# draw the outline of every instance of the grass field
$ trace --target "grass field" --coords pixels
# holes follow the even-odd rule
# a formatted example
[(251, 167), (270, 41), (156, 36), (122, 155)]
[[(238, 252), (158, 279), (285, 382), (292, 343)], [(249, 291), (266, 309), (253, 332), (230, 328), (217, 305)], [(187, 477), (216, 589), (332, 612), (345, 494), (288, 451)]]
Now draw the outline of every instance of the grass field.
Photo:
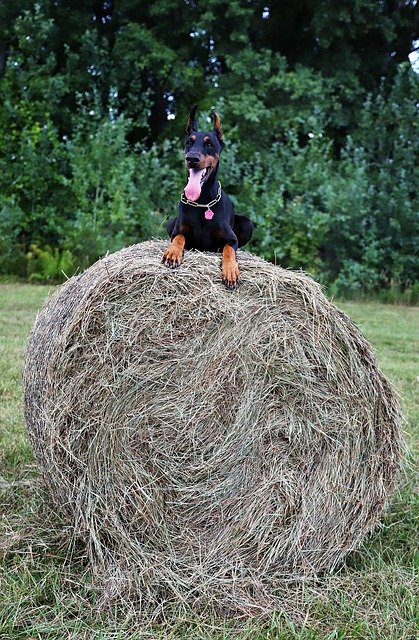
[[(147, 638), (153, 639), (198, 638), (213, 640), (227, 640), (238, 637), (255, 640), (321, 640), (393, 638), (399, 640), (416, 638), (418, 630), (417, 573), (418, 482), (411, 466), (404, 486), (394, 500), (381, 528), (375, 531), (339, 572), (322, 577), (318, 583), (301, 592), (301, 619), (293, 622), (280, 613), (265, 621), (247, 620), (233, 623), (184, 619), (178, 616), (151, 629), (142, 629), (135, 612), (123, 604), (111, 610), (99, 610), (81, 548), (74, 549), (71, 563), (68, 559), (68, 540), (72, 533), (50, 509), (40, 486), (31, 450), (26, 437), (22, 417), (20, 375), (26, 339), (37, 312), (48, 292), (48, 287), (11, 284), (0, 286), (0, 497), (1, 511), (0, 534), (0, 640), (124, 639)], [(375, 348), (381, 367), (394, 383), (403, 398), (409, 446), (412, 451), (419, 436), (419, 308), (388, 306), (372, 303), (340, 303), (340, 307), (356, 322)]]

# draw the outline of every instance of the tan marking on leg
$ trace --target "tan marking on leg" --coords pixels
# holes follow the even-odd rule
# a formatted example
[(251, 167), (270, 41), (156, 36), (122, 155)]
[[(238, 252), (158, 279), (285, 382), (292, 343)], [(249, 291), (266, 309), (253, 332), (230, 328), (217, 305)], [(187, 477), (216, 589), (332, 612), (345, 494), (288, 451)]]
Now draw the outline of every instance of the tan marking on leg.
[(178, 267), (182, 263), (185, 244), (185, 237), (181, 234), (179, 234), (174, 237), (169, 246), (166, 250), (163, 256), (162, 260), (165, 265), (170, 268), (174, 268)]
[(223, 249), (222, 256), (222, 281), (224, 285), (231, 289), (236, 288), (240, 275), (237, 261), (235, 252), (233, 248), (229, 245), (225, 245)]

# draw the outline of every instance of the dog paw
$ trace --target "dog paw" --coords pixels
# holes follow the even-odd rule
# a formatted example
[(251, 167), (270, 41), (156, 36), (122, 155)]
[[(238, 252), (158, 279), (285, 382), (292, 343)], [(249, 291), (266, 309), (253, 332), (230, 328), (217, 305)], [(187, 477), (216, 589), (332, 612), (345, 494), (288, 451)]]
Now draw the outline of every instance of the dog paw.
[(239, 283), (239, 276), (240, 274), (237, 262), (235, 261), (229, 262), (223, 262), (221, 276), (222, 282), (228, 289), (233, 290), (237, 288)]
[(178, 247), (169, 247), (165, 252), (163, 256), (162, 261), (165, 266), (169, 268), (174, 269), (180, 266), (183, 260), (183, 251), (179, 251)]

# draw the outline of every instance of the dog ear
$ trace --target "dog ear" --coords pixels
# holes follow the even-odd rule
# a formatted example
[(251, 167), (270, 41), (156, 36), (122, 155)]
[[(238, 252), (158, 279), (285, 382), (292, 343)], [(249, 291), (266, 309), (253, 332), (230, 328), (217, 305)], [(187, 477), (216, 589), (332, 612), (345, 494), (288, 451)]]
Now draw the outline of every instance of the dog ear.
[(212, 113), (212, 117), (214, 122), (214, 131), (220, 144), (221, 148), (224, 148), (225, 145), (223, 141), (223, 137), (221, 125), (220, 120), (220, 118), (217, 112), (213, 111)]
[(193, 131), (198, 131), (196, 120), (196, 113), (199, 105), (195, 105), (190, 113), (187, 124), (186, 128), (186, 132), (189, 136)]

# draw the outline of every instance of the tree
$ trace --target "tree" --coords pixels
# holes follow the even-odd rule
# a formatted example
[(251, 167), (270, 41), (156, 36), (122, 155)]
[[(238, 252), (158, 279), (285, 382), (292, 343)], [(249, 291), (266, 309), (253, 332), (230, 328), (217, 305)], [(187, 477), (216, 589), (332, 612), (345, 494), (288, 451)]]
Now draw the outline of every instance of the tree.
[(148, 3), (138, 0), (37, 0), (0, 4), (0, 271), (10, 267), (21, 272), (29, 246), (36, 245), (32, 253), (49, 263), (48, 273), (62, 263), (63, 251), (70, 251), (83, 266), (103, 252), (163, 230), (163, 219), (173, 213), (182, 182), (180, 147), (190, 106), (198, 102), (203, 124), (213, 106), (221, 113), (227, 143), (220, 174), (238, 209), (247, 212), (258, 222), (252, 248), (268, 258), (280, 258), (284, 265), (309, 269), (324, 281), (334, 281), (342, 290), (398, 284), (407, 288), (416, 276), (414, 225), (413, 121), (418, 79), (407, 67), (407, 57), (418, 30), (414, 0), (343, 0), (337, 4), (324, 0), (205, 0), (158, 0)]

